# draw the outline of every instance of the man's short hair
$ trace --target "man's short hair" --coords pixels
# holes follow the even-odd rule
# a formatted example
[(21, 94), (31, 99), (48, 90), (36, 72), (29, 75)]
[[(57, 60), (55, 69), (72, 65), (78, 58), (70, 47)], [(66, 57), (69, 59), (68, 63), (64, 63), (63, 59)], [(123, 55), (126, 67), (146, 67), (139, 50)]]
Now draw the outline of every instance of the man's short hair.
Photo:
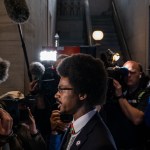
[(84, 54), (75, 54), (73, 55), (68, 57), (64, 59), (63, 60), (58, 66), (57, 69), (58, 74), (63, 77), (67, 77), (68, 78), (70, 83), (73, 87), (75, 92), (78, 93), (83, 94), (87, 94), (87, 100), (90, 105), (95, 105), (102, 104), (105, 102), (107, 87), (107, 75), (106, 70), (102, 61), (91, 56), (92, 55)]
[(69, 56), (70, 55), (63, 54), (61, 54), (57, 56), (57, 59), (53, 66), (56, 68), (59, 63), (65, 58)]
[(142, 72), (143, 72), (143, 68), (141, 64), (138, 62), (131, 60), (127, 60), (129, 61), (125, 62), (123, 66), (128, 63), (130, 63), (136, 65), (137, 65), (139, 71)]

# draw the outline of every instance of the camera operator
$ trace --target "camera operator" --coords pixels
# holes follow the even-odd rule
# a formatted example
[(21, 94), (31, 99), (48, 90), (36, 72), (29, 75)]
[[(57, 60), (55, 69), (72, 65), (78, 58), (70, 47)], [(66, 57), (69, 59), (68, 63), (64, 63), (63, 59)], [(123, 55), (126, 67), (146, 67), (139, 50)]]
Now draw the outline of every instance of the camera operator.
[[(14, 150), (18, 149), (19, 150), (23, 150), (21, 149), (28, 150), (35, 150), (33, 149), (41, 150), (41, 149), (45, 150), (46, 148), (45, 143), (42, 137), (38, 131), (36, 127), (35, 121), (34, 118), (31, 113), (30, 109), (28, 107), (29, 119), (25, 122), (19, 123), (18, 125), (14, 126), (13, 125), (13, 120), (9, 113), (7, 112), (2, 108), (0, 108), (0, 119), (1, 117), (0, 126), (0, 145), (2, 149), (5, 149), (10, 150), (8, 149)], [(3, 106), (3, 104), (0, 105)]]
[[(48, 85), (47, 88), (46, 85), (47, 85), (47, 83), (43, 83), (43, 88), (41, 85), (40, 89), (41, 88), (39, 91), (39, 82), (38, 78), (35, 76), (40, 76), (41, 80), (45, 77), (47, 78), (45, 79), (51, 79), (58, 80), (58, 75), (56, 74), (56, 76), (52, 76), (56, 73), (55, 71), (55, 69), (59, 62), (61, 62), (64, 58), (68, 57), (68, 55), (62, 54), (57, 57), (57, 61), (50, 67), (52, 68), (46, 68), (45, 71), (43, 68), (39, 63), (35, 66), (32, 65), (31, 72), (36, 78), (30, 83), (29, 88), (30, 93), (36, 97), (36, 107), (34, 111), (34, 114), (35, 118), (38, 128), (47, 144), (47, 149), (52, 150), (57, 150), (60, 144), (61, 138), (64, 130), (66, 129), (67, 123), (63, 123), (58, 116), (61, 116), (57, 107), (54, 108), (55, 102), (56, 104), (56, 98), (55, 100), (54, 95), (57, 90), (57, 81), (54, 83), (48, 83)], [(49, 69), (51, 70), (53, 75), (52, 75), (46, 72), (47, 69)], [(55, 127), (57, 123), (57, 127), (55, 129)], [(45, 91), (45, 86), (46, 87), (46, 90)], [(44, 71), (44, 73), (43, 74), (43, 69)], [(59, 129), (59, 133), (58, 131)]]
[[(5, 102), (5, 99), (1, 99), (0, 104), (0, 149), (15, 150), (32, 150), (36, 149), (37, 150), (41, 150), (41, 149), (45, 150), (45, 143), (43, 139), (40, 134), (36, 128), (36, 125), (33, 117), (30, 111), (30, 109), (27, 109), (29, 116), (28, 114), (28, 119), (26, 122), (22, 123), (17, 122), (19, 123), (18, 124), (14, 126), (14, 118), (7, 112), (5, 108), (8, 107)], [(2, 60), (4, 59), (0, 58), (0, 83), (5, 82), (8, 77), (8, 72), (10, 64), (7, 60)], [(13, 101), (11, 98), (10, 101)]]
[(147, 96), (145, 95), (149, 95), (148, 91), (145, 91), (149, 78), (147, 78), (144, 74), (142, 70), (142, 66), (137, 62), (133, 61), (128, 61), (122, 66), (127, 68), (128, 70), (128, 75), (125, 79), (126, 85), (126, 89), (124, 92), (122, 86), (118, 81), (114, 79), (113, 83), (115, 90), (115, 94), (116, 98), (113, 100), (118, 102), (109, 104), (106, 103), (103, 108), (102, 113), (105, 114), (105, 120), (115, 140), (118, 149), (121, 150), (144, 150), (146, 138), (145, 140), (145, 132), (144, 130), (146, 129), (144, 123), (144, 112), (147, 105)]

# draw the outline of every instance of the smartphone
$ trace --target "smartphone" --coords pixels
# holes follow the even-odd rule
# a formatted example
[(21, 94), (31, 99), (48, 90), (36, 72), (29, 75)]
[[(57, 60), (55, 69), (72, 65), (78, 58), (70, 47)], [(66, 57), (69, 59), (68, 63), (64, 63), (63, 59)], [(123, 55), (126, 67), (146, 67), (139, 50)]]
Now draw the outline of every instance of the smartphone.
[(54, 103), (52, 106), (52, 111), (55, 110), (59, 110), (58, 105), (59, 107), (59, 103)]
[[(60, 116), (60, 120), (65, 123), (68, 123), (72, 121), (73, 119), (73, 115), (65, 113), (61, 113)], [(59, 110), (58, 105), (59, 107), (59, 103), (56, 103), (52, 105), (52, 110)]]
[(73, 115), (71, 114), (61, 113), (60, 116), (60, 120), (65, 123), (70, 123), (73, 119)]

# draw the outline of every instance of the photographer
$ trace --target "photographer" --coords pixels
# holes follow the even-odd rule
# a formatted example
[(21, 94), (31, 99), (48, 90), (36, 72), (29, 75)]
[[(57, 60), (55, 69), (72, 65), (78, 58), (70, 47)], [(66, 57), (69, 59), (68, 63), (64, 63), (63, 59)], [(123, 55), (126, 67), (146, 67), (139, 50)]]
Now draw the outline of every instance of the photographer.
[[(9, 114), (5, 109), (9, 107), (6, 102), (5, 99), (1, 99), (0, 104), (0, 148), (4, 150), (4, 149), (9, 150), (32, 150), (36, 149), (37, 150), (41, 150), (41, 149), (45, 150), (45, 143), (43, 139), (37, 129), (36, 126), (34, 119), (30, 111), (30, 109), (27, 109), (28, 113), (28, 120), (27, 120), (24, 122), (17, 122), (19, 123), (14, 125), (14, 121), (13, 114)], [(10, 64), (7, 60), (2, 60), (4, 59), (0, 58), (0, 83), (5, 82), (8, 77), (8, 72)], [(13, 102), (13, 99), (9, 99), (10, 102)], [(16, 109), (18, 108), (17, 106)]]
[[(59, 62), (61, 62), (64, 58), (68, 57), (68, 55), (62, 54), (57, 57), (57, 61), (52, 65), (48, 65), (52, 67), (45, 68), (42, 64), (38, 62), (34, 63), (31, 64), (31, 72), (33, 76), (35, 79), (30, 83), (29, 88), (30, 93), (36, 97), (36, 104), (34, 112), (35, 119), (37, 124), (37, 126), (47, 144), (47, 149), (52, 150), (57, 150), (60, 143), (63, 132), (67, 125), (68, 124), (63, 123), (58, 116), (60, 116), (60, 114), (58, 110), (58, 107), (54, 107), (55, 103), (56, 105), (56, 100), (54, 97), (55, 92), (56, 94), (58, 82), (59, 81), (59, 77), (57, 74), (55, 69)], [(54, 129), (56, 122), (60, 122), (57, 124), (57, 128)], [(59, 132), (57, 131), (59, 127)], [(49, 80), (50, 82), (47, 81)]]
[(144, 150), (146, 138), (145, 140), (145, 132), (144, 130), (146, 129), (144, 123), (144, 112), (147, 105), (147, 96), (145, 95), (149, 95), (145, 89), (147, 85), (149, 79), (145, 76), (144, 76), (141, 65), (137, 62), (133, 61), (128, 61), (122, 66), (127, 68), (128, 70), (128, 76), (124, 78), (126, 85), (126, 90), (123, 91), (124, 86), (123, 88), (122, 86), (118, 81), (114, 79), (113, 81), (113, 85), (115, 89), (115, 94), (116, 98), (113, 100), (118, 102), (114, 103), (108, 104), (107, 103), (105, 104), (101, 113), (105, 114), (105, 120), (115, 140), (118, 149), (121, 150)]
[[(45, 143), (43, 139), (37, 129), (36, 126), (34, 118), (31, 113), (30, 109), (28, 108), (29, 115), (29, 119), (26, 122), (17, 124), (19, 125), (13, 126), (13, 120), (9, 114), (2, 108), (0, 108), (0, 115), (1, 119), (0, 126), (0, 145), (2, 149), (13, 150), (35, 150), (33, 149), (40, 150), (45, 150), (46, 148)], [(1, 106), (3, 105), (2, 103)]]

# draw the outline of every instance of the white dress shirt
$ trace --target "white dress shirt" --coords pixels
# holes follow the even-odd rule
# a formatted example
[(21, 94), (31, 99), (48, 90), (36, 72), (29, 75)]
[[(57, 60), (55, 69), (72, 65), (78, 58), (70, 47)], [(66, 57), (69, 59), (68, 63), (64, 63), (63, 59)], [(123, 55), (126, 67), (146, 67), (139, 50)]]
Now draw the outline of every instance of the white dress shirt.
[(72, 145), (74, 141), (77, 136), (81, 131), (82, 129), (89, 121), (95, 114), (97, 110), (96, 109), (92, 109), (94, 110), (90, 111), (84, 115), (79, 118), (75, 121), (74, 120), (72, 121), (75, 133), (76, 134), (71, 135), (71, 138), (70, 139), (66, 150), (70, 150), (70, 148)]

